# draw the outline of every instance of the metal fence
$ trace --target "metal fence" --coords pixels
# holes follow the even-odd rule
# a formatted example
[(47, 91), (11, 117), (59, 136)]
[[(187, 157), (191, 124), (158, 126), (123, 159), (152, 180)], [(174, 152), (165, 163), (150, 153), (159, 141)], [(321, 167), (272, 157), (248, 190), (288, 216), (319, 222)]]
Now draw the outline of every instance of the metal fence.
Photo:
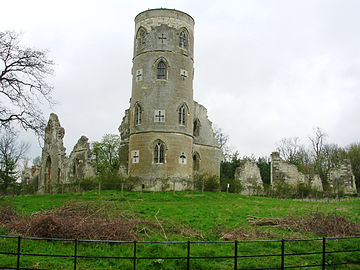
[[(360, 265), (360, 236), (350, 237), (338, 237), (310, 239), (293, 239), (271, 240), (237, 241), (176, 241), (158, 242), (136, 241), (116, 241), (94, 240), (65, 239), (55, 238), (46, 238), (6, 236), (0, 236), (0, 240), (6, 238), (12, 241), (18, 241), (13, 246), (17, 248), (17, 252), (5, 252), (0, 249), (0, 256), (10, 256), (16, 259), (15, 264), (10, 267), (2, 265), (0, 260), (0, 269), (17, 269), (38, 270), (41, 268), (31, 268), (21, 267), (21, 261), (23, 257), (34, 257), (66, 258), (72, 261), (71, 264), (74, 270), (79, 269), (79, 259), (124, 260), (130, 260), (132, 269), (140, 269), (138, 265), (141, 260), (180, 260), (184, 263), (182, 269), (192, 269), (192, 262), (205, 259), (214, 260), (218, 259), (231, 260), (232, 269), (280, 269), (309, 268), (326, 269), (326, 267), (332, 267), (342, 265)], [(99, 256), (79, 255), (79, 243), (86, 243), (90, 244), (99, 243), (106, 243), (112, 245), (121, 245), (125, 244), (131, 247), (131, 256)], [(22, 244), (24, 240), (56, 242), (57, 241), (66, 242), (71, 245), (72, 255), (59, 254), (31, 253), (22, 251)], [(186, 251), (186, 256), (140, 256), (137, 254), (139, 245), (154, 245), (152, 244), (169, 245), (180, 244), (184, 246), (184, 254)], [(232, 255), (222, 256), (200, 256), (192, 255), (192, 247), (195, 245), (199, 246), (203, 244), (214, 244), (219, 245), (223, 244), (232, 245)], [(280, 246), (279, 253), (273, 254), (255, 254), (249, 255), (239, 251), (239, 246), (251, 243), (276, 243)], [(277, 258), (277, 267), (245, 268), (241, 268), (240, 259), (259, 258), (270, 258), (268, 257)], [(318, 251), (312, 252), (300, 252), (286, 253), (286, 247), (292, 242), (313, 242), (316, 241), (320, 242)], [(316, 254), (319, 258), (318, 263), (303, 265), (287, 265), (285, 259), (289, 257), (298, 256), (312, 256)], [(351, 247), (334, 250), (330, 250), (328, 246), (328, 242), (333, 240), (338, 241), (347, 240), (355, 241), (355, 249)], [(352, 260), (343, 261), (329, 262), (328, 257), (331, 254), (340, 254), (351, 253)]]

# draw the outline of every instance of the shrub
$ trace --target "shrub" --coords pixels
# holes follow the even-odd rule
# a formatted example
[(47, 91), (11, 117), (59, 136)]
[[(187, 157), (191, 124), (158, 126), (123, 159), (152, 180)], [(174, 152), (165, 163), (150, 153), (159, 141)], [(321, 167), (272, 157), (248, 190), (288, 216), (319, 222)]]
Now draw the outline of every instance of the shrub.
[(134, 187), (141, 185), (141, 179), (138, 177), (128, 176), (130, 177), (124, 178), (124, 182), (125, 186), (124, 184), (126, 190), (132, 191), (136, 188)]
[(215, 175), (200, 174), (196, 174), (194, 177), (194, 186), (195, 190), (208, 191), (219, 191), (220, 186), (219, 183), (219, 177)]
[(229, 183), (229, 188), (228, 192), (233, 193), (239, 193), (244, 190), (244, 188), (240, 181), (236, 180), (233, 178), (220, 178), (220, 181), (221, 191), (226, 192), (227, 190), (227, 186)]

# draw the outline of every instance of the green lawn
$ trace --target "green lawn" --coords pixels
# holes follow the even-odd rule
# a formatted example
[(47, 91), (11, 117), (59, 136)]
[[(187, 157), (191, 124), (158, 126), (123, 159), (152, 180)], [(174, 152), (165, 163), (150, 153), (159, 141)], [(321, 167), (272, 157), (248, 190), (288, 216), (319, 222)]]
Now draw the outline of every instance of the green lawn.
[[(247, 222), (248, 216), (265, 217), (299, 216), (315, 212), (343, 215), (350, 221), (360, 224), (360, 198), (353, 198), (348, 200), (318, 201), (313, 202), (296, 200), (244, 196), (239, 194), (188, 192), (176, 192), (175, 196), (170, 192), (124, 192), (124, 200), (120, 200), (120, 191), (110, 191), (102, 191), (99, 199), (97, 191), (91, 191), (75, 194), (31, 195), (11, 197), (7, 197), (0, 203), (13, 205), (21, 215), (30, 215), (35, 212), (59, 207), (65, 203), (74, 202), (88, 202), (94, 205), (102, 206), (111, 205), (112, 211), (122, 213), (125, 217), (143, 219), (154, 223), (161, 222), (163, 229), (150, 229), (144, 232), (139, 232), (139, 240), (148, 241), (217, 241), (222, 240), (221, 235), (227, 230), (242, 228), (246, 232), (258, 239), (265, 239), (322, 238), (316, 233), (271, 226), (255, 227)], [(133, 256), (133, 244), (78, 243), (78, 255), (105, 256)], [(50, 253), (73, 255), (73, 243), (69, 243), (27, 240), (22, 240), (22, 252), (52, 254)], [(137, 244), (137, 256), (186, 256), (186, 244), (167, 245), (163, 244)], [(68, 269), (73, 268), (73, 258), (61, 258), (51, 259), (44, 257), (21, 256), (21, 267)], [(132, 269), (132, 260), (100, 259), (77, 259), (78, 269)], [(234, 256), (234, 243), (212, 244), (191, 244), (191, 256)], [(238, 250), (238, 255), (270, 254), (281, 254), (281, 242), (262, 242), (260, 243), (239, 243)], [(186, 269), (186, 260), (168, 260), (157, 259), (147, 260), (137, 260), (138, 269)], [(191, 269), (233, 269), (233, 259), (197, 259), (191, 261)], [(274, 257), (266, 258), (238, 258), (238, 269), (245, 268), (278, 267), (280, 263), (280, 257)], [(285, 253), (314, 252), (321, 251), (322, 245), (321, 241), (312, 242), (285, 242)], [(321, 263), (322, 255), (289, 256), (285, 258), (286, 265), (307, 265)], [(360, 249), (360, 239), (329, 240), (327, 250), (350, 249)], [(336, 253), (328, 254), (326, 258), (327, 263), (341, 262), (341, 260), (360, 261), (360, 251), (351, 253)], [(0, 252), (16, 252), (16, 239), (0, 239)], [(0, 255), (0, 268), (6, 266), (16, 266), (16, 257)], [(347, 265), (342, 268), (338, 267), (332, 269), (360, 269), (358, 265)], [(177, 230), (172, 230), (172, 226), (182, 228), (187, 232), (181, 233)], [(0, 228), (0, 234), (6, 234), (6, 230)], [(306, 269), (320, 269), (316, 267)]]

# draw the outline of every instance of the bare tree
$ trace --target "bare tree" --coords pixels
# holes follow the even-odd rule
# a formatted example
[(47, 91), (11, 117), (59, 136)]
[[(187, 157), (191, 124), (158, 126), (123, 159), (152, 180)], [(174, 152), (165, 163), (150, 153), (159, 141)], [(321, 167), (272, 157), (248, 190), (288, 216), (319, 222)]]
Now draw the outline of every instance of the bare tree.
[(213, 129), (215, 137), (215, 138), (217, 141), (219, 146), (223, 153), (223, 159), (226, 160), (231, 160), (233, 155), (234, 155), (234, 151), (228, 145), (229, 136), (223, 132), (223, 130), (215, 125), (214, 125)]
[(346, 158), (346, 153), (344, 149), (340, 147), (336, 144), (332, 144), (326, 143), (327, 134), (320, 128), (316, 127), (314, 130), (315, 133), (313, 137), (309, 137), (312, 146), (314, 163), (314, 169), (316, 173), (320, 176), (324, 189), (327, 189), (329, 186), (328, 177), (329, 179), (329, 172), (331, 168), (336, 167), (340, 165), (344, 158)]
[(220, 148), (223, 149), (224, 145), (225, 147), (228, 141), (229, 137), (229, 136), (223, 132), (223, 130), (215, 125), (213, 129), (214, 131), (215, 137), (218, 143)]
[(54, 62), (48, 59), (47, 51), (37, 50), (20, 46), (20, 34), (10, 31), (0, 32), (0, 128), (9, 129), (13, 123), (18, 122), (24, 130), (33, 130), (37, 135), (41, 135), (45, 127), (45, 120), (42, 112), (40, 108), (43, 103), (53, 104), (51, 99), (52, 87), (44, 80), (47, 76), (53, 74), (53, 68)]
[(16, 135), (12, 132), (6, 132), (0, 139), (0, 192), (6, 194), (10, 186), (14, 185), (19, 176), (19, 172), (18, 168), (19, 162), (25, 155), (30, 145), (23, 143), (17, 145), (16, 139), (17, 139)]
[(315, 127), (314, 130), (315, 134), (313, 137), (309, 137), (309, 139), (311, 142), (313, 150), (315, 154), (315, 158), (317, 158), (321, 156), (326, 139), (328, 135), (319, 127)]
[(282, 158), (287, 161), (293, 163), (297, 158), (300, 148), (299, 142), (299, 138), (297, 137), (294, 137), (290, 138), (284, 138), (280, 140), (281, 141), (277, 143), (277, 150)]

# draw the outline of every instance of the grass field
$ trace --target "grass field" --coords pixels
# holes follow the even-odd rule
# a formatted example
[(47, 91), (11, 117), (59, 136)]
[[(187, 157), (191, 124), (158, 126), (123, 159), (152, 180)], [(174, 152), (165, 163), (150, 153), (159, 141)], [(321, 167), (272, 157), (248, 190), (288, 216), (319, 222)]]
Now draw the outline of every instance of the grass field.
[[(94, 207), (99, 210), (92, 213), (105, 211), (107, 215), (100, 218), (111, 220), (114, 216), (130, 220), (142, 220), (136, 226), (136, 240), (147, 241), (207, 241), (269, 239), (317, 238), (327, 236), (317, 232), (289, 226), (255, 226), (248, 221), (248, 217), (269, 218), (302, 218), (312, 213), (320, 213), (327, 215), (344, 216), (350, 222), (360, 224), (360, 199), (309, 201), (242, 196), (238, 194), (189, 192), (153, 192), (124, 192), (124, 200), (120, 200), (120, 191), (102, 191), (99, 199), (97, 191), (91, 191), (73, 194), (29, 195), (4, 198), (1, 204), (13, 206), (21, 216), (30, 216), (45, 210), (57, 209), (63, 205), (79, 204), (87, 208)], [(88, 255), (119, 256), (132, 256), (132, 245), (114, 245), (95, 243), (80, 243), (79, 254)], [(22, 251), (48, 254), (52, 253), (73, 255), (73, 244), (58, 242), (54, 243), (45, 241), (23, 240)], [(186, 245), (139, 244), (137, 256), (186, 256)], [(22, 267), (62, 269), (73, 268), (71, 259), (58, 258), (54, 259), (26, 256), (21, 259)], [(235, 248), (231, 242), (222, 244), (192, 244), (191, 256), (232, 256)], [(131, 260), (92, 260), (78, 259), (78, 269), (132, 269)], [(242, 254), (279, 254), (281, 242), (265, 242), (263, 243), (250, 243), (239, 245), (238, 252)], [(184, 261), (174, 260), (168, 261), (156, 260), (142, 260), (138, 262), (139, 269), (184, 269)], [(232, 269), (233, 260), (219, 259), (215, 260), (196, 260), (191, 263), (191, 269)], [(312, 242), (286, 242), (286, 253), (321, 251), (322, 245), (320, 240)], [(279, 266), (279, 257), (274, 258), (240, 259), (238, 266), (242, 268)], [(308, 265), (320, 262), (320, 255), (311, 256), (289, 256), (285, 261), (291, 265), (297, 264)], [(340, 241), (333, 240), (329, 245), (334, 249), (360, 249), (360, 238)], [(328, 263), (341, 260), (360, 261), (360, 252), (350, 253), (330, 254), (327, 258)], [(16, 252), (16, 242), (12, 239), (0, 239), (0, 251)], [(0, 255), (0, 267), (14, 265), (15, 257)], [(0, 228), (0, 234), (17, 235), (8, 228)], [(337, 269), (360, 269), (356, 264)]]

